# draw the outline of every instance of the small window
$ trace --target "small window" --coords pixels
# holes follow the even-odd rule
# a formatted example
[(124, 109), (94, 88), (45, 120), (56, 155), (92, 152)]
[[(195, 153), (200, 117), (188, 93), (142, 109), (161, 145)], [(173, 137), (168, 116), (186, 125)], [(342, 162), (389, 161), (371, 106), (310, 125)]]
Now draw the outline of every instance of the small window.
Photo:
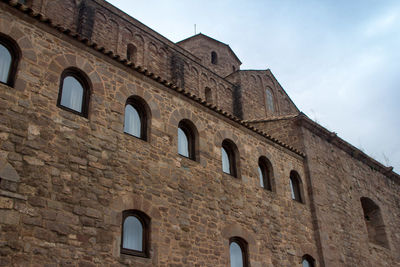
[(58, 101), (58, 105), (62, 108), (85, 117), (89, 116), (88, 115), (88, 107), (89, 103), (90, 89), (89, 80), (84, 73), (79, 70), (75, 68), (69, 68), (62, 73), (61, 77), (59, 94)]
[(234, 66), (232, 66), (232, 72), (235, 72), (236, 71), (236, 67)]
[(140, 211), (136, 210), (129, 210), (123, 212), (122, 230), (121, 247), (121, 253), (136, 256), (145, 257), (149, 257), (149, 248), (150, 226), (150, 218), (144, 213)]
[(302, 266), (305, 267), (313, 267), (315, 266), (315, 262), (314, 258), (309, 255), (304, 255), (302, 259)]
[(10, 86), (14, 86), (15, 76), (20, 56), (20, 51), (18, 46), (16, 42), (12, 39), (5, 35), (0, 33), (0, 82), (6, 84)]
[(193, 123), (188, 120), (184, 120), (180, 121), (178, 127), (178, 153), (183, 156), (189, 158), (193, 160), (196, 160), (196, 144), (197, 132), (196, 128), (193, 124)]
[(147, 126), (148, 114), (146, 106), (143, 100), (138, 97), (135, 96), (128, 98), (125, 108), (124, 127), (124, 132), (131, 135), (144, 140), (147, 140)]
[(271, 175), (272, 177), (272, 166), (268, 159), (265, 157), (260, 157), (258, 163), (258, 173), (260, 182), (260, 186), (267, 190), (272, 190)]
[(211, 63), (213, 64), (217, 64), (218, 62), (218, 56), (216, 52), (214, 51), (212, 51), (211, 54)]
[(206, 87), (205, 90), (205, 98), (208, 103), (212, 103), (213, 102), (212, 97), (212, 92), (210, 88), (208, 87)]
[(270, 88), (267, 88), (266, 91), (266, 101), (267, 107), (269, 111), (274, 112), (275, 108), (274, 110), (274, 100), (272, 92)]
[(243, 239), (239, 237), (233, 237), (231, 238), (230, 239), (230, 267), (247, 267), (248, 265), (248, 254), (247, 249), (248, 245), (246, 241)]
[(231, 140), (225, 139), (222, 144), (221, 150), (222, 158), (222, 168), (223, 172), (231, 175), (235, 177), (239, 176), (238, 175), (238, 170), (237, 166), (239, 157), (238, 154), (238, 150), (236, 146)]
[(128, 44), (127, 49), (127, 59), (130, 61), (134, 61), (135, 63), (136, 59), (136, 55), (137, 51), (136, 47), (132, 44)]
[(369, 198), (365, 197), (361, 197), (360, 199), (363, 211), (365, 223), (367, 227), (368, 237), (370, 242), (374, 243), (383, 247), (389, 248), (389, 246), (384, 223), (379, 206), (375, 202)]
[(299, 202), (303, 202), (302, 194), (301, 189), (301, 181), (300, 177), (297, 172), (293, 171), (290, 174), (290, 178), (289, 182), (290, 182), (291, 195), (292, 199)]

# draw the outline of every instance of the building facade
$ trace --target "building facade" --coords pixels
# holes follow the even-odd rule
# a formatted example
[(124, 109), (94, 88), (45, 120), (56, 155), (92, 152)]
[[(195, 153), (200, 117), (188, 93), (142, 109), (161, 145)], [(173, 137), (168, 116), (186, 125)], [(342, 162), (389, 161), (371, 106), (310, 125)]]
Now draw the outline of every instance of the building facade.
[(228, 45), (200, 33), (175, 44), (103, 0), (36, 0), (16, 1), (3, 0), (0, 4), (0, 266), (335, 266), (400, 266), (400, 177), (389, 167), (384, 166), (301, 113), (269, 70), (240, 70), (240, 61)]

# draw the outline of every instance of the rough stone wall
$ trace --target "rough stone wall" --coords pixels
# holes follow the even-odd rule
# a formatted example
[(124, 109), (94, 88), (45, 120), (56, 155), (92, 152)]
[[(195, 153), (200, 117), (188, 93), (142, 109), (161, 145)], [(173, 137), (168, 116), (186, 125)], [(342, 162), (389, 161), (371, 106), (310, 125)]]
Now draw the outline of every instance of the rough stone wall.
[[(295, 115), (299, 112), (286, 93), (275, 79), (270, 71), (260, 70), (242, 70), (229, 75), (226, 79), (234, 84), (238, 84), (241, 88), (242, 105), (244, 120), (255, 120), (269, 118), (279, 116)], [(266, 87), (270, 89), (273, 95), (274, 105), (274, 112), (267, 109)]]
[[(303, 158), (173, 91), (66, 36), (1, 3), (0, 31), (15, 39), (22, 51), (14, 89), (0, 84), (0, 156), (14, 168), (20, 177), (17, 184), (1, 179), (0, 214), (0, 266), (7, 266), (197, 266), (227, 266), (229, 259), (229, 237), (239, 235), (249, 243), (250, 266), (298, 266), (302, 255), (307, 253), (318, 259), (307, 188), (305, 205), (291, 200), (288, 177), (291, 170), (295, 170), (305, 179)], [(93, 84), (88, 119), (56, 107), (61, 72), (72, 65), (85, 72)], [(120, 248), (122, 211), (127, 209), (139, 209), (151, 216), (151, 255), (150, 259), (121, 255)], [(125, 101), (130, 95), (139, 95), (147, 102), (151, 110), (150, 137), (146, 142), (123, 133), (123, 117)], [(200, 161), (196, 162), (177, 155), (177, 123), (184, 118), (190, 119), (198, 128)], [(230, 138), (238, 145), (240, 156), (240, 180), (221, 173), (220, 148), (223, 138)], [(258, 158), (262, 154), (271, 161), (274, 171), (274, 193), (260, 188), (257, 172)]]
[[(352, 157), (347, 153), (303, 127), (304, 135), (304, 145), (307, 156), (310, 173), (313, 195), (316, 206), (316, 212), (321, 238), (321, 242), (326, 266), (400, 266), (400, 204), (399, 200), (400, 190), (400, 185)], [(385, 225), (387, 236), (389, 240), (389, 249), (369, 242), (367, 230), (360, 197), (367, 197), (371, 199), (380, 207)]]
[[(202, 34), (197, 35), (189, 38), (178, 43), (178, 45), (190, 52), (197, 57), (201, 59), (201, 63), (208, 68), (220, 76), (225, 77), (234, 72), (239, 70), (241, 62), (236, 58), (232, 51), (227, 45), (222, 43)], [(216, 52), (217, 58), (217, 62), (213, 65), (211, 55), (212, 52)]]
[[(35, 10), (40, 11), (52, 20), (56, 24), (60, 24), (69, 29), (79, 32), (91, 32), (90, 36), (83, 35), (107, 50), (111, 50), (115, 54), (119, 55), (123, 58), (127, 58), (127, 50), (128, 44), (134, 45), (136, 51), (132, 57), (131, 61), (135, 64), (143, 67), (163, 78), (173, 82), (178, 86), (183, 88), (200, 97), (205, 98), (204, 91), (206, 87), (210, 88), (213, 92), (213, 104), (217, 105), (228, 112), (233, 113), (232, 86), (229, 82), (221, 78), (220, 76), (201, 65), (201, 60), (159, 34), (104, 1), (98, 0), (87, 0), (79, 1), (69, 0), (63, 1), (59, 0), (45, 1), (33, 0), (31, 5)], [(82, 5), (86, 5), (86, 12), (83, 20), (80, 12)], [(88, 16), (93, 12), (95, 16)], [(85, 25), (78, 24), (85, 21)], [(91, 31), (89, 25), (93, 26)], [(181, 68), (176, 69), (177, 65)], [(179, 65), (175, 64), (180, 61)]]
[(263, 130), (272, 136), (283, 142), (292, 146), (301, 152), (305, 153), (304, 145), (303, 141), (302, 132), (300, 126), (295, 123), (296, 118), (294, 117), (290, 117), (279, 119), (279, 118), (267, 121), (251, 122), (249, 123), (257, 128)]

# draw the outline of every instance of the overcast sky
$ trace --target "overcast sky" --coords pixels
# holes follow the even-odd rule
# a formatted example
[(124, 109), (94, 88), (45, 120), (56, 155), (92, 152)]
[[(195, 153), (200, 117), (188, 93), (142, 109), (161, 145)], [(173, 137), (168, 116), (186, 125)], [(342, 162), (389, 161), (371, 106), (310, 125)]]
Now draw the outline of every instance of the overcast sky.
[(396, 0), (323, 0), (267, 0), (239, 1), (217, 0), (212, 1), (174, 0), (150, 0), (144, 1), (110, 0), (111, 3), (175, 43), (194, 34), (194, 23), (197, 27), (197, 31), (230, 45), (233, 50), (243, 63), (240, 69), (270, 69), (300, 110), (319, 123), (385, 165), (394, 166), (396, 173), (400, 172), (400, 39), (400, 1)]

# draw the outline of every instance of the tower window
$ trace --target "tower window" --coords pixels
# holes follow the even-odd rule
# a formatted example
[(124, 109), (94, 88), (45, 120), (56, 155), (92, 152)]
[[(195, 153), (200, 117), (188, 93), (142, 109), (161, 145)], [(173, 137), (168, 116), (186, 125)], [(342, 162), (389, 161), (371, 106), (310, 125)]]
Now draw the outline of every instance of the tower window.
[(125, 109), (124, 128), (124, 132), (141, 139), (147, 140), (147, 130), (148, 113), (146, 105), (142, 99), (133, 95), (132, 97), (129, 97), (126, 103)]
[(214, 51), (212, 51), (211, 54), (211, 63), (214, 64), (218, 64), (218, 56), (216, 52)]
[(258, 173), (260, 182), (260, 186), (267, 190), (272, 190), (272, 186), (271, 182), (272, 176), (272, 166), (268, 159), (265, 157), (260, 157), (258, 163)]
[(369, 241), (378, 245), (388, 248), (389, 246), (385, 229), (384, 223), (379, 206), (373, 201), (369, 198), (365, 197), (361, 197), (360, 199), (363, 211), (365, 223), (367, 227)]
[(235, 177), (238, 177), (238, 158), (239, 160), (238, 150), (236, 146), (231, 140), (225, 139), (222, 144), (221, 150), (222, 158), (222, 168), (223, 172), (231, 175)]
[(121, 247), (121, 253), (125, 254), (129, 254), (135, 256), (145, 257), (149, 257), (149, 250), (150, 228), (150, 218), (144, 213), (140, 211), (136, 210), (129, 210), (123, 212), (122, 230)]
[(85, 74), (81, 71), (75, 68), (68, 68), (62, 73), (61, 77), (60, 88), (59, 92), (58, 105), (62, 108), (85, 117), (89, 116), (88, 115), (88, 109), (90, 93), (90, 89), (89, 80)]
[(20, 56), (20, 51), (18, 46), (16, 42), (12, 39), (5, 35), (0, 33), (0, 82), (6, 84), (10, 86), (14, 85), (15, 76)]
[(189, 158), (193, 160), (196, 160), (196, 147), (197, 131), (194, 125), (189, 120), (183, 119), (185, 120), (180, 121), (178, 127), (178, 153), (183, 156)]
[(291, 192), (291, 196), (293, 200), (303, 203), (302, 190), (302, 185), (300, 177), (297, 172), (293, 171), (291, 171), (289, 180)]
[(266, 91), (266, 103), (268, 110), (268, 111), (273, 112), (274, 112), (275, 108), (274, 107), (274, 101), (273, 94), (270, 88), (267, 88)]
[(315, 262), (314, 258), (309, 255), (308, 256), (307, 254), (302, 257), (302, 267), (313, 267), (315, 266)]
[(243, 239), (239, 237), (233, 237), (231, 238), (230, 239), (230, 267), (247, 267), (248, 265), (248, 253), (247, 248), (248, 246), (247, 242)]

